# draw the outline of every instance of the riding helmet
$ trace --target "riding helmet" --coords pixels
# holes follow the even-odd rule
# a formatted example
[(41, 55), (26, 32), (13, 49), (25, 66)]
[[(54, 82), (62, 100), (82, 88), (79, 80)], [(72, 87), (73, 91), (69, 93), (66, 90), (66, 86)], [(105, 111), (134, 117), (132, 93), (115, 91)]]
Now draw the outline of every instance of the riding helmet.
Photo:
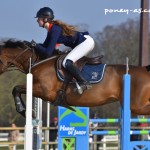
[(44, 7), (40, 9), (37, 13), (35, 18), (48, 18), (52, 20), (54, 19), (54, 13), (52, 9), (48, 7)]

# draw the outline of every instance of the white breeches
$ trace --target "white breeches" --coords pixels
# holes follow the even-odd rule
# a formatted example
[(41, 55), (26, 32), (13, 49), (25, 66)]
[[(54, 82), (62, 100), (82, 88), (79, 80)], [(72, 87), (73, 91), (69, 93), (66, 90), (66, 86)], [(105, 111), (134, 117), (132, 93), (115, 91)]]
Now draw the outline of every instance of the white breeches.
[(73, 49), (72, 50), (65, 58), (63, 62), (63, 66), (65, 67), (66, 60), (68, 59), (73, 61), (74, 63), (82, 57), (87, 55), (87, 54), (93, 50), (95, 44), (93, 38), (88, 35), (84, 35), (84, 36), (86, 39), (85, 41), (78, 45)]

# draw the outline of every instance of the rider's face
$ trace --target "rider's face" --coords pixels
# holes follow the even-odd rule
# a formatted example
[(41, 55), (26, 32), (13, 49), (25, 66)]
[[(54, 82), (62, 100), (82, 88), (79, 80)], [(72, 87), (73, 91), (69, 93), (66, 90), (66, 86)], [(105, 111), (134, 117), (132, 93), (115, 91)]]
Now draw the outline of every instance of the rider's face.
[(43, 18), (38, 18), (37, 21), (40, 27), (43, 27), (44, 23)]

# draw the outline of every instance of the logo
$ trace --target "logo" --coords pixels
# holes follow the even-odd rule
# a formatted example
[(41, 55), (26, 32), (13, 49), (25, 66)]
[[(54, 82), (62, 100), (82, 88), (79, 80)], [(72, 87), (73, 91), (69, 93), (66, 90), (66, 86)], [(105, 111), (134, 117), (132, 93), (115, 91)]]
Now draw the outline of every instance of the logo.
[(74, 112), (68, 109), (67, 109), (60, 107), (59, 110), (59, 132), (61, 135), (70, 136), (86, 135), (87, 134), (88, 118), (89, 113), (89, 109), (87, 108), (81, 107), (83, 108), (76, 107), (75, 109), (76, 111)]

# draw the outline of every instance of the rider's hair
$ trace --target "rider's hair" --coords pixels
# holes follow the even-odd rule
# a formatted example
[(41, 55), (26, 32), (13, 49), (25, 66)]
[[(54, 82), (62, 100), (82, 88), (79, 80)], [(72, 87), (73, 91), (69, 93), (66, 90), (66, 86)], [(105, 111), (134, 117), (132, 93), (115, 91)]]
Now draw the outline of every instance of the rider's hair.
[(69, 36), (73, 36), (77, 30), (77, 27), (72, 25), (69, 25), (59, 20), (54, 20), (51, 22), (62, 27), (62, 30), (63, 34)]

